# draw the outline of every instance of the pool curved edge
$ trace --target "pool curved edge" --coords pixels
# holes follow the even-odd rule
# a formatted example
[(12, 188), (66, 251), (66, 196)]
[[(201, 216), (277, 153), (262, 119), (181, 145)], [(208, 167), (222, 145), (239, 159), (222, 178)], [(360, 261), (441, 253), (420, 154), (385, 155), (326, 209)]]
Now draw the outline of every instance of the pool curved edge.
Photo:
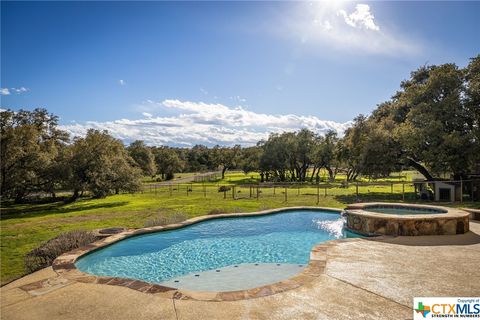
[[(442, 235), (449, 235), (462, 234), (469, 231), (469, 213), (465, 211), (453, 208), (431, 205), (396, 203), (371, 202), (373, 203), (360, 203), (348, 205), (344, 212), (346, 219), (346, 226), (347, 230), (367, 236), (378, 235), (401, 236)], [(368, 208), (377, 206), (395, 207), (409, 209), (431, 209), (441, 211), (436, 213), (414, 214), (405, 214), (401, 215), (397, 214), (368, 211)]]
[(52, 264), (53, 270), (61, 276), (70, 280), (85, 283), (114, 285), (125, 287), (146, 293), (159, 295), (171, 299), (213, 301), (234, 301), (262, 297), (297, 288), (312, 281), (324, 273), (327, 260), (327, 250), (339, 242), (347, 242), (360, 241), (360, 238), (347, 238), (327, 241), (314, 246), (310, 253), (310, 259), (307, 267), (293, 277), (272, 284), (245, 290), (223, 292), (203, 291), (195, 291), (173, 288), (147, 282), (139, 280), (105, 276), (98, 276), (82, 272), (76, 268), (75, 263), (80, 257), (130, 237), (167, 230), (177, 229), (208, 220), (222, 218), (250, 216), (264, 215), (297, 210), (314, 210), (335, 212), (340, 214), (342, 210), (333, 208), (302, 206), (266, 210), (254, 212), (240, 213), (230, 213), (199, 216), (175, 224), (128, 230), (108, 237), (83, 247), (74, 250), (57, 257)]

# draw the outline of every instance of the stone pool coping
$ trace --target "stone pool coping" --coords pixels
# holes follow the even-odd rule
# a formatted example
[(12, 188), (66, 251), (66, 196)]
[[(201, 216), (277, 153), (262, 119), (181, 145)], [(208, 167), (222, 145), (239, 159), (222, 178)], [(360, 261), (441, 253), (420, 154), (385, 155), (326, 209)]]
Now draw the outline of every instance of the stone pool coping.
[[(469, 231), (469, 221), (470, 213), (460, 209), (430, 205), (416, 204), (396, 203), (373, 202), (369, 203), (360, 203), (348, 205), (345, 209), (346, 225), (347, 230), (367, 236), (381, 235), (398, 236), (441, 235), (463, 234)], [(403, 208), (424, 209), (437, 210), (442, 212), (415, 214), (399, 214), (368, 211), (370, 207)]]
[(348, 238), (333, 240), (318, 244), (312, 248), (308, 265), (300, 272), (294, 276), (276, 283), (244, 290), (216, 292), (210, 291), (195, 291), (168, 287), (139, 280), (106, 276), (98, 276), (82, 272), (75, 267), (76, 260), (82, 256), (120, 241), (134, 236), (152, 233), (160, 231), (177, 229), (204, 221), (221, 218), (257, 216), (297, 210), (305, 210), (328, 211), (341, 214), (342, 209), (307, 206), (301, 206), (275, 209), (244, 213), (230, 213), (200, 216), (189, 219), (182, 222), (163, 226), (159, 226), (128, 230), (105, 238), (83, 247), (71, 251), (60, 256), (53, 262), (52, 267), (55, 272), (66, 279), (84, 283), (103, 284), (127, 287), (145, 293), (159, 295), (171, 299), (212, 301), (234, 301), (262, 297), (297, 288), (312, 281), (324, 273), (328, 256), (327, 251), (338, 243), (360, 241), (362, 238)]

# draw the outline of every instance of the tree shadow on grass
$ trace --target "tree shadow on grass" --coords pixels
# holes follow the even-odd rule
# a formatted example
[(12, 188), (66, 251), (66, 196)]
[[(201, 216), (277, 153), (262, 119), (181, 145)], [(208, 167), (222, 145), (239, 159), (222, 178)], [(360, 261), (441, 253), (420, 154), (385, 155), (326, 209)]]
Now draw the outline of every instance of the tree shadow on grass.
[(0, 220), (5, 220), (19, 218), (41, 217), (53, 214), (61, 214), (73, 212), (89, 210), (98, 209), (113, 208), (123, 206), (128, 204), (128, 201), (118, 201), (116, 202), (105, 203), (95, 204), (89, 204), (66, 207), (70, 203), (60, 202), (55, 202), (48, 206), (25, 208), (15, 210), (14, 208), (8, 209), (2, 209)]

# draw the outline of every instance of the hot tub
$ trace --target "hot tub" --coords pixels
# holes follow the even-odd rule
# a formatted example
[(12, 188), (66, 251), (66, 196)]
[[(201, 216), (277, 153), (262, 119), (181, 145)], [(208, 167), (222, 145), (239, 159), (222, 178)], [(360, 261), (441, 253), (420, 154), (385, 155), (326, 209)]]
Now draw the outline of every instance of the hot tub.
[(345, 210), (344, 215), (346, 218), (346, 228), (356, 233), (367, 235), (416, 236), (423, 235), (447, 235), (462, 234), (469, 231), (469, 213), (458, 209), (426, 205), (391, 203), (363, 203), (349, 205)]

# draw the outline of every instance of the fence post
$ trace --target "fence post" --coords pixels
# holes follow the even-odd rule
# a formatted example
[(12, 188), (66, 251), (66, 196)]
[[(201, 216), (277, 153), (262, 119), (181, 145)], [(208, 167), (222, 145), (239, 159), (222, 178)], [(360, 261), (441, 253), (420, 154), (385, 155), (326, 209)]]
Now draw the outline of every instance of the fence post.
[(392, 181), (391, 186), (391, 192), (393, 195), (394, 191), (394, 185)]
[(288, 200), (288, 196), (287, 194), (288, 190), (287, 192), (288, 189), (286, 185), (285, 187), (285, 202), (289, 201)]
[(358, 200), (359, 195), (358, 186), (358, 182), (356, 182), (356, 196)]
[(232, 199), (236, 200), (235, 199), (235, 186), (232, 186)]
[(405, 201), (405, 183), (402, 183), (402, 200)]
[(187, 197), (189, 194), (189, 188), (187, 184), (186, 187)]
[(460, 202), (463, 203), (463, 181), (464, 180), (460, 179)]
[(474, 199), (474, 182), (475, 181), (471, 180), (471, 200), (473, 203)]

